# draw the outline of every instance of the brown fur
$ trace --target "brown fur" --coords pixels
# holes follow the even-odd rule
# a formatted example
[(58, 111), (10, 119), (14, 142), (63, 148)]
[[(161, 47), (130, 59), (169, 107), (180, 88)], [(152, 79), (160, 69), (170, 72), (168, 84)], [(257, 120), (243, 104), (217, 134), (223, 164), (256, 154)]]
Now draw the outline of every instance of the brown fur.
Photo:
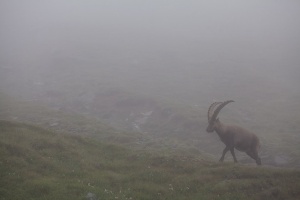
[(206, 130), (207, 132), (211, 132), (216, 131), (221, 140), (226, 146), (220, 159), (221, 163), (224, 159), (224, 157), (226, 153), (230, 150), (231, 153), (235, 162), (237, 162), (237, 160), (235, 156), (234, 149), (244, 152), (253, 159), (255, 160), (257, 165), (261, 165), (261, 160), (259, 156), (258, 155), (259, 144), (259, 140), (257, 136), (253, 133), (246, 130), (245, 129), (238, 126), (230, 125), (225, 125), (220, 122), (218, 118), (216, 119), (210, 119), (209, 125), (208, 126)]

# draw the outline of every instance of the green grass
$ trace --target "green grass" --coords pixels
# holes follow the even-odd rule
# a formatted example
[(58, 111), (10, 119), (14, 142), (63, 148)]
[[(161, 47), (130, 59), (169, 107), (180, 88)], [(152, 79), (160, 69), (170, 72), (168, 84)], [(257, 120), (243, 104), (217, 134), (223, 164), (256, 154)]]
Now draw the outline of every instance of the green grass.
[[(41, 103), (27, 101), (17, 100), (5, 94), (0, 92), (0, 119), (27, 123), (37, 125), (56, 132), (90, 136), (103, 141), (110, 142), (140, 149), (147, 149), (151, 151), (164, 151), (167, 149), (174, 149), (176, 153), (180, 150), (189, 154), (198, 155), (207, 155), (214, 158), (214, 160), (218, 160), (222, 151), (224, 146), (216, 134), (208, 134), (205, 132), (206, 124), (206, 107), (196, 108), (177, 104), (173, 104), (168, 101), (155, 101), (155, 105), (156, 109), (153, 115), (143, 126), (148, 134), (142, 134), (137, 132), (131, 131), (126, 132), (124, 127), (118, 130), (120, 124), (124, 125), (132, 110), (137, 109), (140, 113), (139, 106), (130, 108), (119, 109), (115, 109), (115, 104), (105, 103), (101, 106), (100, 113), (111, 113), (104, 109), (114, 110), (113, 115), (120, 117), (111, 121), (115, 123), (110, 123), (114, 128), (104, 123), (105, 119), (96, 117), (92, 115), (85, 115), (78, 113), (50, 109)], [(273, 121), (264, 119), (261, 127), (254, 126), (250, 127), (244, 122), (235, 118), (227, 118), (223, 114), (222, 119), (224, 123), (231, 122), (242, 126), (256, 133), (262, 142), (260, 154), (263, 164), (276, 166), (295, 167), (300, 167), (300, 152), (299, 143), (300, 139), (297, 126), (294, 130), (286, 128), (286, 126), (291, 126), (290, 120), (281, 122), (285, 126), (276, 126), (272, 125)], [(109, 92), (115, 92), (117, 96), (115, 98), (122, 102), (131, 99), (134, 101), (140, 100), (151, 101), (151, 98), (142, 97), (134, 94), (119, 91), (119, 90)], [(253, 160), (243, 153), (237, 152), (237, 158), (242, 163), (253, 163)], [(226, 161), (231, 161), (230, 155), (227, 155)], [(299, 119), (295, 115), (295, 120)], [(278, 160), (283, 162), (277, 162)]]
[(41, 104), (32, 102), (24, 101), (19, 101), (4, 94), (0, 92), (0, 120), (16, 121), (17, 122), (32, 124), (57, 132), (61, 132), (70, 134), (74, 135), (78, 135), (91, 136), (103, 140), (110, 141), (114, 140), (115, 143), (127, 143), (131, 145), (139, 138), (140, 134), (138, 133), (130, 132), (130, 133), (122, 131), (122, 132), (111, 127), (92, 117), (88, 117), (81, 115), (77, 113), (72, 113), (64, 111), (50, 109), (46, 107)]
[(87, 199), (86, 196), (90, 193), (94, 194), (99, 199), (202, 199), (300, 199), (300, 171), (291, 169), (284, 169), (264, 167), (258, 167), (229, 164), (221, 164), (193, 156), (177, 155), (173, 153), (158, 154), (160, 153), (132, 149), (120, 145), (105, 143), (89, 137), (75, 136), (52, 132), (44, 129), (29, 125), (6, 121), (0, 121), (0, 199)]

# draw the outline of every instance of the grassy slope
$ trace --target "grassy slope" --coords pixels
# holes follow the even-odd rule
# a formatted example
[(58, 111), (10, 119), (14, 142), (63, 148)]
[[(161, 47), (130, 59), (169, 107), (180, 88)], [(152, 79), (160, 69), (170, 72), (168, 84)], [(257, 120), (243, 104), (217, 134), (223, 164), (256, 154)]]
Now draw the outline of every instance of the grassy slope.
[(86, 199), (87, 193), (94, 193), (98, 199), (300, 199), (300, 172), (296, 170), (261, 167), (256, 167), (227, 164), (220, 164), (199, 159), (195, 157), (164, 156), (154, 153), (133, 150), (125, 147), (93, 140), (87, 137), (59, 134), (28, 125), (5, 121), (0, 121), (0, 199)]
[[(160, 111), (156, 109), (148, 120), (143, 126), (148, 134), (143, 134), (132, 131), (129, 132), (119, 131), (103, 124), (104, 118), (99, 119), (91, 115), (86, 116), (76, 113), (50, 109), (34, 102), (18, 101), (0, 92), (0, 119), (23, 122), (33, 124), (59, 132), (91, 136), (103, 140), (121, 144), (154, 150), (160, 149), (168, 149), (181, 150), (196, 155), (205, 154), (217, 160), (219, 157), (224, 147), (220, 141), (216, 134), (208, 134), (205, 132), (206, 124), (206, 107), (197, 108), (196, 111), (189, 107), (174, 105), (168, 103), (156, 102), (155, 107), (159, 107)], [(236, 123), (255, 131), (258, 134), (262, 144), (260, 155), (263, 161), (263, 164), (270, 165), (292, 167), (300, 167), (300, 149), (298, 144), (300, 139), (297, 129), (288, 131), (283, 126), (281, 132), (276, 131), (271, 125), (262, 123), (264, 127), (247, 127), (247, 123), (240, 121)], [(131, 111), (142, 112), (144, 108), (140, 108), (136, 106), (114, 109), (115, 106), (111, 98), (109, 101), (112, 105), (104, 103), (101, 108), (106, 108), (103, 110), (96, 108), (97, 112), (108, 114), (112, 114), (106, 110), (118, 110), (111, 115), (120, 117), (114, 120), (119, 124), (124, 123), (125, 119), (130, 116)], [(130, 99), (134, 101), (142, 99), (150, 101), (146, 98), (126, 95), (121, 92), (116, 95), (120, 102)], [(237, 151), (237, 158), (242, 163), (253, 163), (253, 160), (244, 154)], [(163, 115), (164, 110), (171, 110), (172, 113), (167, 117)], [(227, 155), (226, 161), (232, 162), (230, 155)], [(227, 122), (225, 113), (222, 117), (223, 122)], [(230, 122), (237, 119), (228, 118)], [(285, 122), (286, 127), (290, 122)], [(114, 126), (117, 123), (109, 123)], [(202, 113), (200, 117), (197, 112)]]
[(31, 102), (17, 101), (0, 93), (0, 120), (4, 120), (13, 121), (37, 125), (44, 128), (57, 132), (62, 132), (70, 134), (75, 135), (91, 136), (101, 140), (109, 141), (113, 141), (117, 143), (128, 143), (128, 145), (133, 145), (140, 137), (140, 133), (130, 132), (131, 133), (118, 131), (94, 118), (85, 117), (85, 116), (74, 113), (69, 113), (57, 110), (52, 110), (46, 107), (39, 104), (35, 104)]
[(62, 132), (74, 135), (79, 135), (88, 136), (106, 142), (111, 142), (115, 144), (119, 144), (133, 148), (136, 147), (139, 149), (146, 149), (150, 151), (159, 151), (160, 153), (165, 150), (172, 148), (177, 154), (180, 150), (182, 154), (194, 154), (202, 156), (198, 149), (192, 146), (185, 146), (182, 141), (168, 137), (163, 138), (157, 137), (151, 137), (151, 135), (143, 134), (132, 131), (129, 132), (117, 130), (93, 117), (86, 116), (75, 113), (70, 113), (62, 111), (50, 109), (44, 106), (31, 102), (21, 101), (17, 101), (5, 95), (0, 96), (0, 120), (5, 120), (18, 122), (32, 124), (60, 133)]

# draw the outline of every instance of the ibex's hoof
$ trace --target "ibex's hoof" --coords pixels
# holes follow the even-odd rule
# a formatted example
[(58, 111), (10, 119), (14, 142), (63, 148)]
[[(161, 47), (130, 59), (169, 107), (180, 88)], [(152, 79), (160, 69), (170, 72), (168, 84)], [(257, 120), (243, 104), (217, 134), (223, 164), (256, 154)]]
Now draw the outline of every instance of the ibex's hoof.
[(257, 165), (260, 166), (262, 165), (261, 162), (257, 162)]

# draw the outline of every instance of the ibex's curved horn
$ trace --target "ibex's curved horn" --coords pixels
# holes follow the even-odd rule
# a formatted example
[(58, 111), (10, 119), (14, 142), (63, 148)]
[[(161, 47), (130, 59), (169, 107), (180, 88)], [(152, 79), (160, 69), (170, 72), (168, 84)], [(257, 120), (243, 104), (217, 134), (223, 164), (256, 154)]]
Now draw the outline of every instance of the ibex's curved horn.
[(218, 115), (222, 108), (228, 104), (228, 103), (235, 102), (232, 100), (228, 100), (230, 101), (226, 101), (222, 103), (222, 104), (218, 106), (216, 110), (214, 112), (212, 117), (211, 117), (209, 122), (211, 122), (215, 121)]
[(208, 121), (209, 123), (214, 109), (218, 104), (222, 104), (222, 102), (215, 102), (211, 104), (208, 110), (207, 117), (208, 117)]

